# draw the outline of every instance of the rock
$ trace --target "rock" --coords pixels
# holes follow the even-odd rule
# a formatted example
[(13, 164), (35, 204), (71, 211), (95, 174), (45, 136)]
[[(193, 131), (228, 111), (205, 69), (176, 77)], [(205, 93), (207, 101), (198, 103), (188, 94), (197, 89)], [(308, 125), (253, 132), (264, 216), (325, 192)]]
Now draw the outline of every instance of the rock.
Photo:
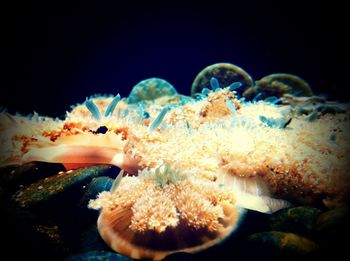
[(97, 228), (97, 218), (94, 223), (88, 227), (83, 230), (82, 231), (82, 232), (76, 240), (77, 244), (75, 247), (76, 248), (78, 252), (85, 252), (93, 250), (96, 251), (112, 251), (108, 246), (103, 240), (100, 235)]
[(24, 211), (20, 209), (7, 209), (3, 214), (5, 218), (2, 223), (1, 235), (2, 249), (1, 254), (12, 260), (23, 259), (23, 253), (28, 260), (62, 260), (63, 256), (68, 253), (68, 249), (65, 243), (59, 226), (51, 220), (38, 216), (27, 211)]
[[(15, 194), (14, 194), (13, 198), (21, 207), (25, 208), (29, 208), (45, 204), (46, 203), (53, 204), (52, 200), (56, 200), (65, 195), (71, 202), (75, 198), (79, 198), (83, 191), (84, 186), (86, 186), (92, 179), (92, 178), (104, 175), (104, 173), (108, 171), (109, 166), (105, 165), (100, 165), (98, 166), (89, 167), (76, 170), (72, 170), (53, 176), (43, 179), (24, 188), (20, 190)], [(68, 199), (65, 203), (69, 204)]]
[(11, 173), (19, 166), (17, 165), (7, 165), (9, 166), (4, 166), (0, 168), (0, 196), (4, 195), (2, 194), (7, 194), (10, 190), (11, 192), (11, 188), (9, 188), (9, 183), (8, 181), (11, 176)]
[(0, 182), (2, 183), (4, 179), (4, 178), (7, 179), (7, 177), (4, 177), (13, 170), (19, 167), (19, 165), (6, 165), (8, 166), (4, 166), (0, 167)]
[[(268, 219), (270, 215), (262, 213), (256, 211), (246, 210), (241, 210), (241, 216), (239, 224), (235, 230), (231, 234), (231, 235), (224, 240), (214, 246), (194, 254), (192, 256), (180, 255), (180, 257), (188, 258), (184, 260), (246, 260), (247, 254), (250, 250), (245, 247), (246, 245), (244, 238), (251, 234), (268, 229)], [(261, 257), (259, 253), (255, 252), (250, 256), (252, 259)]]
[(114, 179), (107, 177), (96, 177), (98, 178), (93, 178), (89, 185), (87, 186), (83, 196), (81, 200), (80, 201), (80, 205), (83, 207), (87, 207), (89, 200), (94, 199), (95, 199), (100, 192), (105, 191), (109, 191), (112, 186)]
[(342, 207), (344, 208), (339, 208), (327, 211), (323, 213), (318, 217), (315, 228), (318, 233), (322, 233), (327, 234), (327, 237), (331, 236), (340, 232), (345, 228), (349, 228), (349, 217), (350, 211), (349, 207)]
[(79, 254), (75, 255), (65, 259), (65, 261), (100, 261), (104, 260), (115, 261), (130, 261), (131, 259), (113, 252), (105, 251), (88, 251), (90, 252), (86, 252)]
[(323, 250), (328, 253), (333, 253), (334, 251), (348, 253), (348, 240), (343, 240), (349, 238), (350, 228), (350, 222), (349, 224), (350, 216), (350, 211), (349, 207), (343, 207), (327, 211), (319, 215), (315, 225), (315, 231), (319, 242)]
[(19, 166), (7, 166), (0, 169), (0, 187), (3, 187), (3, 192), (9, 194), (14, 191), (19, 189), (20, 186), (24, 186), (37, 181), (44, 178), (54, 175), (60, 172), (66, 170), (62, 164), (58, 164), (41, 162), (32, 162)]
[(313, 229), (318, 216), (322, 212), (319, 209), (311, 207), (303, 206), (291, 208), (283, 209), (275, 213), (271, 217), (270, 222), (270, 226), (272, 230), (287, 232), (291, 232), (296, 233), (302, 235), (309, 236), (313, 234)]
[[(67, 251), (62, 250), (57, 250), (59, 253), (52, 257), (47, 253), (55, 254), (55, 243), (64, 241), (64, 246), (68, 246), (71, 249), (75, 249), (79, 241), (79, 236), (83, 234), (81, 225), (87, 220), (79, 211), (79, 204), (87, 186), (86, 198), (88, 194), (92, 197), (96, 196), (99, 190), (109, 189), (113, 180), (107, 177), (113, 176), (115, 177), (118, 173), (115, 168), (105, 165), (99, 165), (65, 172), (52, 176), (46, 177), (24, 187), (12, 195), (12, 200), (7, 200), (5, 203), (6, 214), (4, 214), (8, 219), (7, 223), (11, 223), (16, 229), (15, 233), (9, 232), (5, 233), (7, 242), (11, 246), (16, 246), (17, 240), (22, 244), (27, 244), (23, 240), (31, 242), (24, 249), (29, 253), (28, 255), (36, 260), (49, 260), (53, 259), (62, 260), (63, 255), (67, 256)], [(94, 181), (90, 187), (88, 186), (92, 179), (104, 175), (109, 176)], [(97, 216), (95, 219), (89, 221), (96, 227)], [(34, 218), (26, 214), (20, 213), (30, 213)], [(52, 223), (43, 222), (48, 219)], [(20, 217), (20, 222), (15, 221)], [(96, 239), (99, 235), (96, 231)], [(90, 235), (90, 241), (97, 242), (92, 240)], [(21, 236), (21, 240), (16, 239)], [(7, 238), (12, 238), (12, 240), (7, 240)]]
[(84, 227), (92, 225), (96, 225), (96, 223), (99, 213), (99, 211), (92, 209), (88, 209), (88, 204), (91, 199), (95, 199), (100, 192), (105, 191), (109, 191), (112, 186), (114, 179), (107, 177), (98, 177), (94, 178), (86, 188), (84, 193), (81, 199), (78, 204), (76, 214), (74, 218), (76, 225), (84, 229)]
[(163, 260), (164, 261), (173, 261), (171, 260), (178, 261), (194, 261), (195, 259), (194, 260), (195, 255), (188, 253), (182, 252), (178, 252), (165, 257)]
[(288, 257), (295, 256), (293, 257), (302, 256), (315, 253), (319, 248), (317, 244), (308, 238), (297, 235), (298, 234), (276, 231), (270, 231), (266, 232), (262, 232), (251, 235), (247, 238), (248, 247), (253, 255), (257, 253), (265, 258)]
[(271, 216), (270, 214), (263, 213), (256, 211), (243, 209), (242, 211), (241, 209), (241, 216), (238, 229), (234, 232), (235, 237), (238, 233), (240, 238), (244, 238), (253, 233), (265, 231), (269, 229), (269, 223), (268, 223)]

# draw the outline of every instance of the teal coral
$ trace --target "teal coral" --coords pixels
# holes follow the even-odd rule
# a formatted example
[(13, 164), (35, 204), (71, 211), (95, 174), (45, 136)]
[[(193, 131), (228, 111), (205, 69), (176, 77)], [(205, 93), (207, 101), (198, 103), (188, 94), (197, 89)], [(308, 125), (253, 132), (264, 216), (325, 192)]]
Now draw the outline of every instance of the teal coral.
[(112, 101), (108, 106), (105, 112), (105, 117), (111, 116), (115, 109), (115, 108), (119, 102), (121, 98), (119, 94), (115, 96)]
[(86, 100), (85, 104), (87, 108), (91, 113), (93, 117), (97, 120), (100, 120), (101, 118), (101, 114), (98, 108), (94, 103), (92, 100)]

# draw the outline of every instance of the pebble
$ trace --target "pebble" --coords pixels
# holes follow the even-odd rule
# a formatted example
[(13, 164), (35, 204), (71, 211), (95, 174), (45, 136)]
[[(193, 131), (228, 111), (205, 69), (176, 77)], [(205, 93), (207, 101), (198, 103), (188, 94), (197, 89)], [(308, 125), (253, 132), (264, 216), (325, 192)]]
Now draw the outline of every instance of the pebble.
[(275, 213), (271, 216), (270, 223), (270, 228), (273, 230), (296, 233), (302, 235), (308, 236), (312, 235), (315, 223), (318, 217), (321, 212), (322, 211), (318, 209), (313, 207), (304, 206), (295, 207), (291, 208), (283, 209)]
[(4, 193), (9, 194), (13, 193), (16, 190), (22, 185), (27, 185), (35, 182), (41, 179), (55, 175), (60, 171), (64, 170), (64, 166), (62, 164), (58, 164), (39, 162), (33, 162), (18, 166), (8, 166), (0, 168), (0, 187), (3, 188)]
[(258, 253), (265, 258), (291, 256), (303, 256), (318, 251), (319, 247), (316, 243), (309, 239), (293, 233), (284, 232), (276, 231), (270, 231), (266, 232), (261, 232), (250, 235), (247, 239), (248, 242), (251, 246), (251, 251)]
[(79, 199), (83, 192), (82, 185), (87, 184), (95, 177), (101, 176), (111, 168), (106, 165), (100, 165), (96, 166), (90, 167), (70, 171), (60, 175), (49, 176), (48, 179), (42, 179), (21, 189), (16, 193), (12, 197), (15, 202), (22, 207), (29, 208), (43, 208), (45, 204), (54, 207), (59, 203), (64, 207), (69, 205)]

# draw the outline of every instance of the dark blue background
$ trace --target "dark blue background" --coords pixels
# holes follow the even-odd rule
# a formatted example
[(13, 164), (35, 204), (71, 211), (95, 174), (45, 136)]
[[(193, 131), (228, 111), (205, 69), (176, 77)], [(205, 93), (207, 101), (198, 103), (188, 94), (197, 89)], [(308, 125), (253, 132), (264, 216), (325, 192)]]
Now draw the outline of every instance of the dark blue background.
[(296, 74), (309, 82), (316, 93), (328, 93), (331, 98), (338, 98), (340, 93), (336, 78), (337, 68), (336, 61), (337, 49), (333, 6), (320, 3), (306, 4), (302, 1), (282, 1), (274, 3), (267, 1), (210, 1), (195, 2), (190, 1), (186, 3), (163, 1), (123, 2), (85, 1), (62, 5), (59, 1), (47, 1), (51, 4), (43, 3), (30, 4), (17, 2), (6, 11), (10, 17), (6, 23), (7, 32), (6, 41), (10, 45), (5, 50), (10, 59), (6, 65), (8, 72), (3, 79), (0, 105), (7, 107), (11, 113), (17, 111), (24, 113), (36, 111), (40, 114), (55, 116), (63, 115), (70, 105), (84, 101), (85, 97), (97, 93), (109, 93), (127, 96), (134, 85), (141, 80), (151, 77), (161, 77), (172, 83), (181, 93), (189, 94), (192, 81), (200, 70), (208, 65), (218, 62), (230, 62), (242, 67), (256, 80), (268, 74), (280, 72)]

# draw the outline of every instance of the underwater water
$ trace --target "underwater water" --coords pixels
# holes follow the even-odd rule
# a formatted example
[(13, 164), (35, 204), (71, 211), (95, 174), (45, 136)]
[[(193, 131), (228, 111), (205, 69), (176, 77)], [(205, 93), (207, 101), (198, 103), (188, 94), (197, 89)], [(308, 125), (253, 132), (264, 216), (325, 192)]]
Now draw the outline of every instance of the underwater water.
[(5, 93), (1, 96), (0, 129), (0, 203), (2, 220), (3, 254), (15, 259), (25, 255), (36, 260), (130, 260), (135, 259), (194, 260), (271, 259), (314, 259), (346, 252), (349, 229), (349, 157), (350, 121), (349, 100), (337, 81), (335, 61), (335, 46), (329, 24), (322, 19), (326, 9), (322, 6), (309, 7), (299, 3), (286, 7), (255, 3), (230, 5), (226, 3), (214, 5), (196, 4), (162, 6), (158, 3), (119, 5), (85, 4), (69, 8), (47, 5), (42, 13), (36, 4), (15, 9), (13, 69)]

